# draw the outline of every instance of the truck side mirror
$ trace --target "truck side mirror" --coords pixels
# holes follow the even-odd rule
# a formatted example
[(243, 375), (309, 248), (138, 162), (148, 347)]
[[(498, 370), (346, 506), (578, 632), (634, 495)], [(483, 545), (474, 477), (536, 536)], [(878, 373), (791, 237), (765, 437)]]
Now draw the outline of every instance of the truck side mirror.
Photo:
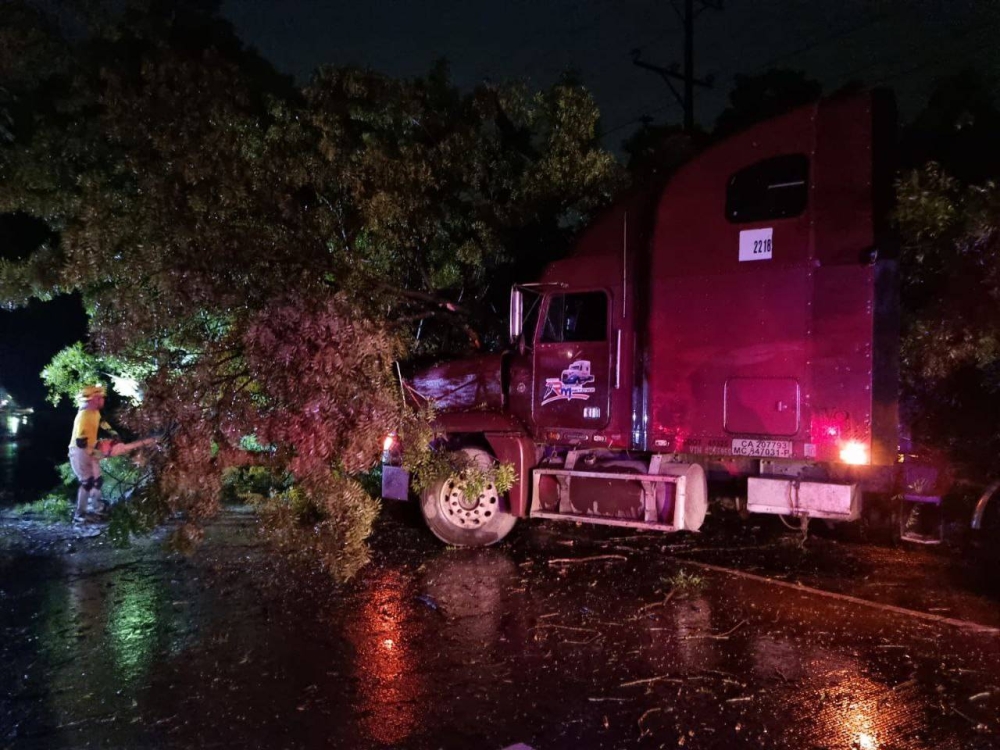
[(523, 308), (524, 300), (522, 290), (515, 286), (511, 291), (510, 306), (509, 331), (510, 343), (515, 344), (521, 336), (523, 328)]

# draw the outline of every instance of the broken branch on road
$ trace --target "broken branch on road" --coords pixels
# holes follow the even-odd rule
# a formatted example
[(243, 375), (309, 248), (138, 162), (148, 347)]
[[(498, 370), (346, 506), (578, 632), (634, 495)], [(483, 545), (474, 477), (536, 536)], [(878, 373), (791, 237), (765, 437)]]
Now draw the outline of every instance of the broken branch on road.
[(619, 686), (621, 688), (657, 682), (667, 682), (682, 683), (685, 681), (680, 678), (676, 678), (663, 675), (654, 677), (635, 680), (624, 683)]
[(731, 629), (721, 634), (705, 634), (682, 636), (680, 640), (689, 640), (707, 638), (720, 640), (727, 639), (730, 635), (747, 622), (748, 620), (744, 619), (739, 622)]
[(629, 558), (623, 555), (610, 554), (577, 558), (558, 558), (547, 561), (550, 566), (557, 565), (571, 564), (585, 562), (607, 560), (627, 561)]

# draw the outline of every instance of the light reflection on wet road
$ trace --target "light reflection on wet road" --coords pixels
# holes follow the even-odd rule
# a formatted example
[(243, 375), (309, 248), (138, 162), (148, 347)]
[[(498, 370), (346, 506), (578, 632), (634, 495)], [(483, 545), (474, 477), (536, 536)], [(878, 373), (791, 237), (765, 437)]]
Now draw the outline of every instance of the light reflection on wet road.
[[(210, 530), (209, 543), (189, 560), (164, 553), (151, 541), (120, 552), (94, 542), (62, 541), (29, 556), (0, 545), (0, 747), (498, 748), (523, 741), (534, 748), (856, 748), (864, 750), (1000, 747), (1000, 637), (922, 621), (762, 583), (692, 569), (705, 579), (665, 599), (681, 563), (663, 554), (659, 543), (613, 546), (620, 559), (585, 560), (608, 551), (608, 532), (529, 523), (499, 548), (477, 551), (443, 549), (404, 513), (387, 517), (374, 540), (374, 562), (346, 587), (260, 552), (242, 515), (228, 515)], [(551, 566), (552, 557), (580, 560)], [(984, 600), (983, 611), (1000, 606), (995, 600)]]

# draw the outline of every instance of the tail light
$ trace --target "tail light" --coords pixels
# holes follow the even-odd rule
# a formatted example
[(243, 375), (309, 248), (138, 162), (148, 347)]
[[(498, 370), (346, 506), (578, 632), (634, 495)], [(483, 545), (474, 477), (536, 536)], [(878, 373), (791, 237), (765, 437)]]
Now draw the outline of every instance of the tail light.
[(847, 412), (838, 410), (821, 410), (812, 417), (810, 434), (819, 451), (815, 454), (823, 461), (838, 461), (850, 465), (870, 465), (870, 456), (867, 429), (854, 423)]
[(839, 455), (841, 461), (847, 464), (856, 465), (867, 465), (869, 461), (867, 446), (861, 442), (852, 440), (842, 443)]

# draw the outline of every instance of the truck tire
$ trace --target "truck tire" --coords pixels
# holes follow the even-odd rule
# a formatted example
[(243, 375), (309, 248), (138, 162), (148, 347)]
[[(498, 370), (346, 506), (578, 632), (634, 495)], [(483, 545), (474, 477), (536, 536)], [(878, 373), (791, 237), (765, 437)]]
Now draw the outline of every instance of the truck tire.
[[(467, 547), (478, 547), (491, 545), (503, 539), (513, 529), (516, 519), (510, 512), (507, 495), (498, 493), (493, 485), (488, 485), (477, 498), (466, 499), (463, 490), (463, 482), (460, 475), (453, 475), (435, 482), (421, 493), (420, 505), (422, 514), (430, 530), (440, 539), (449, 545)], [(476, 448), (463, 448), (462, 452), (483, 469), (493, 466), (494, 460), (486, 451)]]

